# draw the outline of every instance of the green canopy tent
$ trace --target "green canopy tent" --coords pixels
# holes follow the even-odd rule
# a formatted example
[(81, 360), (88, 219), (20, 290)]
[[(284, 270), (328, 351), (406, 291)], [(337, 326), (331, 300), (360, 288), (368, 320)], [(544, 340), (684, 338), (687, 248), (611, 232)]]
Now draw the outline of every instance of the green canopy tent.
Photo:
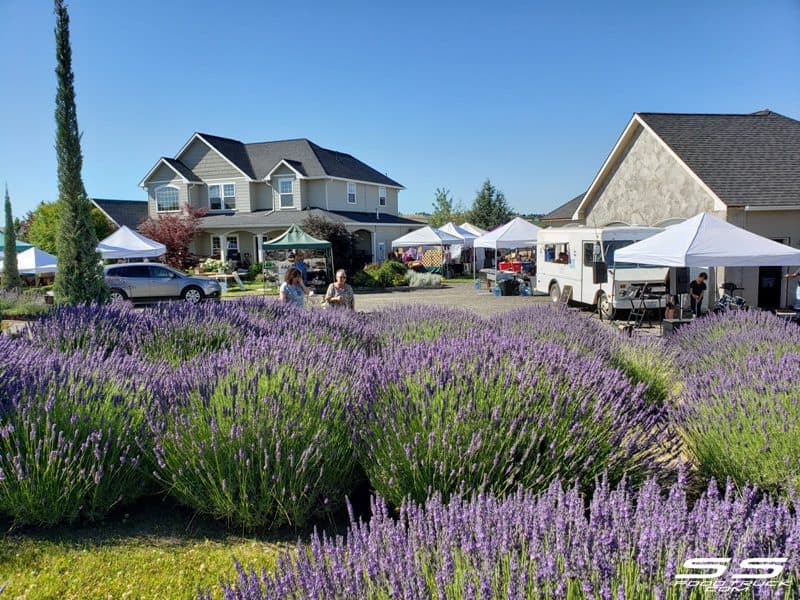
[(273, 240), (263, 243), (263, 248), (264, 252), (279, 250), (327, 250), (330, 257), (328, 264), (330, 267), (330, 281), (333, 281), (334, 268), (331, 242), (315, 238), (306, 233), (298, 226), (294, 224), (288, 228), (288, 230)]
[[(16, 239), (16, 251), (19, 253), (24, 251), (33, 247), (31, 244), (26, 243)], [(2, 230), (0, 230), (0, 257), (3, 257), (5, 243), (4, 234)]]

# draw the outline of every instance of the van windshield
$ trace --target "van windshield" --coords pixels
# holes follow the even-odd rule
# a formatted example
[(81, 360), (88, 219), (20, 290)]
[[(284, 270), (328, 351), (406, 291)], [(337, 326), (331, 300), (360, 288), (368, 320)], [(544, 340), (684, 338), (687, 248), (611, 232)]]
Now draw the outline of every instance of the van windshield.
[(609, 268), (623, 269), (652, 268), (664, 268), (656, 265), (621, 262), (615, 265), (615, 260), (614, 258), (616, 250), (626, 247), (634, 243), (634, 240), (615, 240), (611, 241), (605, 242), (604, 249), (605, 260)]

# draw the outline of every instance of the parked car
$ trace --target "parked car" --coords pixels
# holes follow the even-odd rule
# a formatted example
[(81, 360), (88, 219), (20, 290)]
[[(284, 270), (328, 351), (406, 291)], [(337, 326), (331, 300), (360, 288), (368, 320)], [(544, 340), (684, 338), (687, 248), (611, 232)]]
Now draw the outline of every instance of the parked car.
[(220, 284), (214, 279), (203, 277), (190, 276), (164, 264), (154, 263), (125, 263), (106, 266), (104, 270), (105, 278), (110, 290), (111, 302), (118, 302), (129, 300), (137, 302), (179, 298), (191, 304), (196, 304), (208, 298), (218, 299), (221, 294)]

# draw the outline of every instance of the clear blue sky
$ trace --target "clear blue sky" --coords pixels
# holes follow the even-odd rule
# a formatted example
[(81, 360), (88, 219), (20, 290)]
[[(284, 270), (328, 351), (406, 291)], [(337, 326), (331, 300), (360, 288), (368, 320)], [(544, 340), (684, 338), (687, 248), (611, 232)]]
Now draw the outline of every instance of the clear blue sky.
[[(766, 108), (800, 119), (800, 2), (793, 0), (750, 1), (720, 0), (612, 2), (332, 1), (293, 2), (194, 0), (73, 0), (70, 6), (73, 62), (84, 157), (84, 179), (89, 196), (145, 199), (138, 183), (160, 155), (172, 156), (195, 130), (252, 142), (307, 136), (320, 145), (352, 154), (404, 184), (400, 211), (430, 210), (435, 187), (446, 187), (467, 206), (486, 177), (505, 192), (514, 210), (544, 213), (586, 189), (634, 111), (697, 112), (749, 112)], [(0, 0), (1, 79), (0, 181), (7, 180), (17, 215), (57, 195), (53, 113), (55, 88), (52, 2), (45, 0)]]

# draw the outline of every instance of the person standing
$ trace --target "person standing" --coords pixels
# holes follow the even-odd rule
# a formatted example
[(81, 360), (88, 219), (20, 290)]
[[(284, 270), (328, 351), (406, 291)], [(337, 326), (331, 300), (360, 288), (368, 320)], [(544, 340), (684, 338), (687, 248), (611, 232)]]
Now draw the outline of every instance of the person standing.
[(279, 291), (279, 296), (281, 301), (286, 303), (293, 304), (301, 308), (304, 308), (304, 300), (307, 290), (303, 283), (301, 274), (298, 269), (292, 267), (287, 270), (284, 281), (281, 285)]
[(701, 307), (703, 298), (707, 289), (706, 281), (708, 276), (706, 272), (701, 272), (690, 284), (691, 309), (694, 316), (699, 317), (701, 316)]
[[(800, 310), (800, 280), (796, 286), (795, 297), (795, 301), (793, 305), (794, 310)], [(784, 277), (788, 279), (797, 279), (800, 275), (800, 270), (793, 273), (787, 273)]]
[(301, 274), (304, 286), (307, 285), (308, 273), (308, 268), (307, 264), (304, 259), (304, 255), (301, 251), (297, 251), (294, 256), (293, 262), (292, 266), (298, 270)]
[(343, 307), (354, 311), (354, 296), (352, 288), (346, 281), (346, 273), (344, 269), (339, 269), (335, 275), (335, 282), (330, 284), (325, 295), (325, 303), (330, 306), (337, 307)]

